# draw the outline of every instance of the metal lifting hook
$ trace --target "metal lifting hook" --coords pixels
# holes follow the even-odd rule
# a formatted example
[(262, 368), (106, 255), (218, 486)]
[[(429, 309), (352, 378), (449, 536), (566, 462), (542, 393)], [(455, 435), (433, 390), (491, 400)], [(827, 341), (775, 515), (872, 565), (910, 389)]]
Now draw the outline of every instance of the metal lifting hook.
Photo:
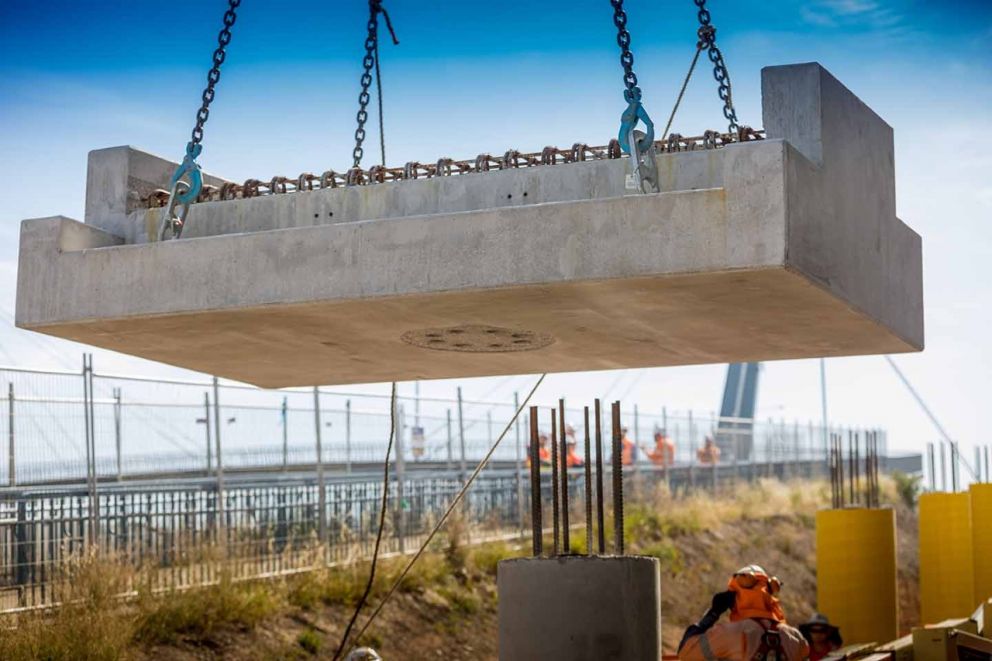
[[(659, 191), (654, 145), (654, 124), (641, 103), (639, 98), (629, 90), (625, 90), (624, 96), (628, 103), (627, 109), (622, 113), (618, 139), (621, 149), (631, 157), (632, 171), (626, 182), (626, 188), (647, 193), (654, 193)], [(643, 122), (647, 133), (636, 130), (638, 121)]]
[[(196, 201), (202, 188), (202, 174), (200, 165), (195, 160), (200, 154), (202, 150), (202, 145), (191, 141), (187, 144), (185, 157), (172, 176), (170, 183), (169, 202), (163, 213), (159, 236), (159, 240), (164, 240), (170, 231), (173, 238), (180, 238), (189, 210), (190, 204)], [(176, 210), (177, 204), (183, 207), (177, 215)], [(184, 181), (184, 177), (189, 181)]]

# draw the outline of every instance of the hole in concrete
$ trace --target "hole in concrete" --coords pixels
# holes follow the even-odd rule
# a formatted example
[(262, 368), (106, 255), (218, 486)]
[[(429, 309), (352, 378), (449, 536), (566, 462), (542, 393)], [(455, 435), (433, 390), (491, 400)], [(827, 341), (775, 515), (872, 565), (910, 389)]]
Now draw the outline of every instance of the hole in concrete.
[(408, 331), (400, 337), (405, 343), (424, 348), (436, 350), (486, 353), (513, 352), (540, 349), (553, 343), (554, 339), (550, 334), (485, 325), (463, 325), (440, 328), (430, 328)]
[(317, 218), (319, 218), (319, 214), (317, 213), (315, 213), (314, 216), (315, 220)]
[(527, 191), (526, 193), (525, 191), (523, 194), (523, 197), (527, 197), (528, 195)]
[(333, 217), (333, 212), (328, 212), (328, 217)]
[(508, 194), (507, 197), (507, 199), (512, 199), (512, 194)]

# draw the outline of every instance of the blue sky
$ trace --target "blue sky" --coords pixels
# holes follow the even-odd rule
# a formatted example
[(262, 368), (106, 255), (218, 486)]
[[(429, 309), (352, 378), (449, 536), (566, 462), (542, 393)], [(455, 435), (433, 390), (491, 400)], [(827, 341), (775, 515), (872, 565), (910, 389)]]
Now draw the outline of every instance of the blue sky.
[[(866, 0), (709, 1), (731, 76), (742, 123), (760, 126), (759, 71), (763, 65), (818, 60), (892, 125), (896, 135), (898, 215), (924, 237), (927, 349), (921, 354), (896, 358), (970, 458), (970, 443), (990, 443), (985, 415), (992, 376), (989, 258), (992, 254), (992, 134), (991, 3)], [(18, 221), (57, 213), (82, 219), (87, 150), (126, 143), (178, 160), (189, 134), (226, 2), (5, 2), (0, 9), (0, 362), (39, 366), (78, 365), (81, 347), (12, 329)], [(388, 161), (392, 164), (573, 143), (603, 143), (615, 133), (623, 102), (612, 11), (607, 1), (463, 3), (385, 0), (402, 44), (382, 43)], [(201, 162), (206, 169), (236, 180), (349, 166), (367, 6), (361, 1), (303, 4), (244, 0), (207, 128)], [(838, 421), (886, 426), (895, 447), (916, 449), (936, 435), (880, 357), (828, 360), (830, 411)], [(695, 46), (695, 9), (691, 1), (627, 0), (635, 62), (648, 109), (659, 122), (666, 117)], [(609, 390), (646, 405), (712, 410), (718, 403), (724, 368), (701, 367), (550, 377), (542, 392), (547, 401), (562, 394), (581, 399)], [(817, 361), (785, 361), (765, 365), (758, 416), (819, 418)], [(686, 135), (724, 126), (712, 78), (704, 64), (697, 74), (673, 128)], [(98, 367), (172, 374), (172, 369), (98, 351)], [(507, 397), (529, 382), (521, 379), (473, 380), (465, 390)], [(451, 393), (453, 383), (425, 384), (426, 392)], [(378, 142), (373, 119), (369, 142)]]

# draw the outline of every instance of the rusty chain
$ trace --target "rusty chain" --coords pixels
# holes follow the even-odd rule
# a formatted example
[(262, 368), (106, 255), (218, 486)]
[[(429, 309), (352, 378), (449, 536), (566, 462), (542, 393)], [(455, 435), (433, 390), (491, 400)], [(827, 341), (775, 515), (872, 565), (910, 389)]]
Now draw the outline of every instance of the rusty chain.
[[(196, 202), (220, 201), (351, 186), (369, 185), (395, 181), (462, 175), (510, 169), (625, 158), (617, 140), (613, 139), (605, 146), (595, 146), (579, 143), (565, 149), (549, 146), (538, 152), (524, 152), (509, 150), (499, 157), (485, 152), (472, 159), (460, 160), (442, 158), (433, 163), (409, 162), (401, 167), (386, 167), (375, 165), (367, 170), (352, 168), (344, 172), (328, 170), (319, 175), (307, 172), (293, 178), (278, 176), (263, 180), (251, 178), (242, 184), (228, 182), (218, 187), (205, 184)], [(721, 148), (731, 143), (763, 139), (763, 131), (742, 127), (732, 134), (706, 130), (702, 136), (687, 137), (674, 133), (654, 143), (656, 153), (673, 153)], [(157, 190), (147, 198), (148, 207), (153, 208), (166, 206), (169, 191)]]

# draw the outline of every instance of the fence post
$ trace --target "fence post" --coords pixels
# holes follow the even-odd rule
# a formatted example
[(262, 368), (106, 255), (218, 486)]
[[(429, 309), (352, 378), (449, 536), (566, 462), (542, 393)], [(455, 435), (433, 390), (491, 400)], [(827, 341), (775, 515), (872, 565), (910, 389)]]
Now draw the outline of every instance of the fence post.
[(211, 430), (212, 420), (209, 392), (204, 391), (204, 418), (197, 419), (197, 423), (202, 422), (205, 428), (206, 446), (206, 477), (209, 477), (212, 470), (213, 463), (212, 458), (212, 434)]
[(84, 416), (86, 443), (87, 473), (89, 512), (89, 544), (96, 545), (99, 534), (99, 506), (97, 490), (97, 477), (95, 451), (95, 420), (92, 355), (83, 353), (84, 410)]
[(463, 406), (462, 390), (460, 386), (457, 389), (458, 421), (459, 429), (460, 456), (459, 457), (459, 469), (460, 481), (464, 482), (467, 476), (466, 461), (466, 454), (464, 428)]
[[(522, 538), (524, 534), (524, 511), (522, 473), (521, 441), (520, 422), (520, 416), (517, 417), (514, 423), (515, 429), (515, 486), (517, 501), (517, 513), (519, 534)], [(514, 391), (514, 413), (519, 409), (519, 393)]]
[(222, 456), (221, 433), (219, 395), (219, 383), (218, 378), (214, 376), (212, 382), (213, 385), (214, 431), (217, 499), (217, 511), (219, 523), (219, 528), (226, 529), (224, 493), (224, 482)]
[(662, 466), (663, 478), (667, 489), (670, 495), (670, 477), (669, 470), (674, 467), (677, 460), (677, 446), (674, 445), (677, 441), (673, 432), (668, 429), (667, 410), (667, 406), (662, 406), (662, 430), (666, 436), (674, 446), (671, 456), (671, 461), (664, 461)]
[(287, 470), (288, 464), (288, 397), (284, 396), (283, 398), (281, 410), (282, 422), (282, 440), (283, 444), (282, 451), (282, 465), (283, 471)]
[(314, 407), (315, 437), (316, 467), (318, 498), (318, 538), (321, 544), (325, 543), (326, 535), (326, 500), (325, 479), (323, 465), (322, 440), (319, 387), (313, 387)]
[(9, 382), (8, 387), (8, 483), (10, 487), (16, 486), (15, 453), (14, 408), (15, 395), (13, 382)]
[(118, 482), (122, 479), (122, 436), (121, 432), (122, 404), (121, 389), (117, 387), (113, 389), (114, 403), (114, 424), (115, 442), (116, 464), (116, 478)]
[(352, 473), (352, 456), (351, 411), (351, 403), (349, 398), (345, 403), (345, 462), (346, 473)]
[(405, 502), (405, 462), (403, 436), (404, 426), (404, 411), (401, 405), (397, 402), (393, 411), (395, 442), (395, 469), (397, 487), (396, 504), (398, 510), (397, 523), (397, 532), (400, 554), (405, 552), (406, 517)]
[(695, 443), (693, 415), (691, 408), (688, 413), (688, 432), (690, 453), (689, 478), (689, 489), (694, 491), (695, 483), (695, 464), (696, 460), (695, 453), (696, 448)]
[(453, 440), (452, 415), (450, 407), (447, 411), (447, 423), (446, 427), (447, 431), (446, 460), (446, 468), (450, 471), (453, 466)]

